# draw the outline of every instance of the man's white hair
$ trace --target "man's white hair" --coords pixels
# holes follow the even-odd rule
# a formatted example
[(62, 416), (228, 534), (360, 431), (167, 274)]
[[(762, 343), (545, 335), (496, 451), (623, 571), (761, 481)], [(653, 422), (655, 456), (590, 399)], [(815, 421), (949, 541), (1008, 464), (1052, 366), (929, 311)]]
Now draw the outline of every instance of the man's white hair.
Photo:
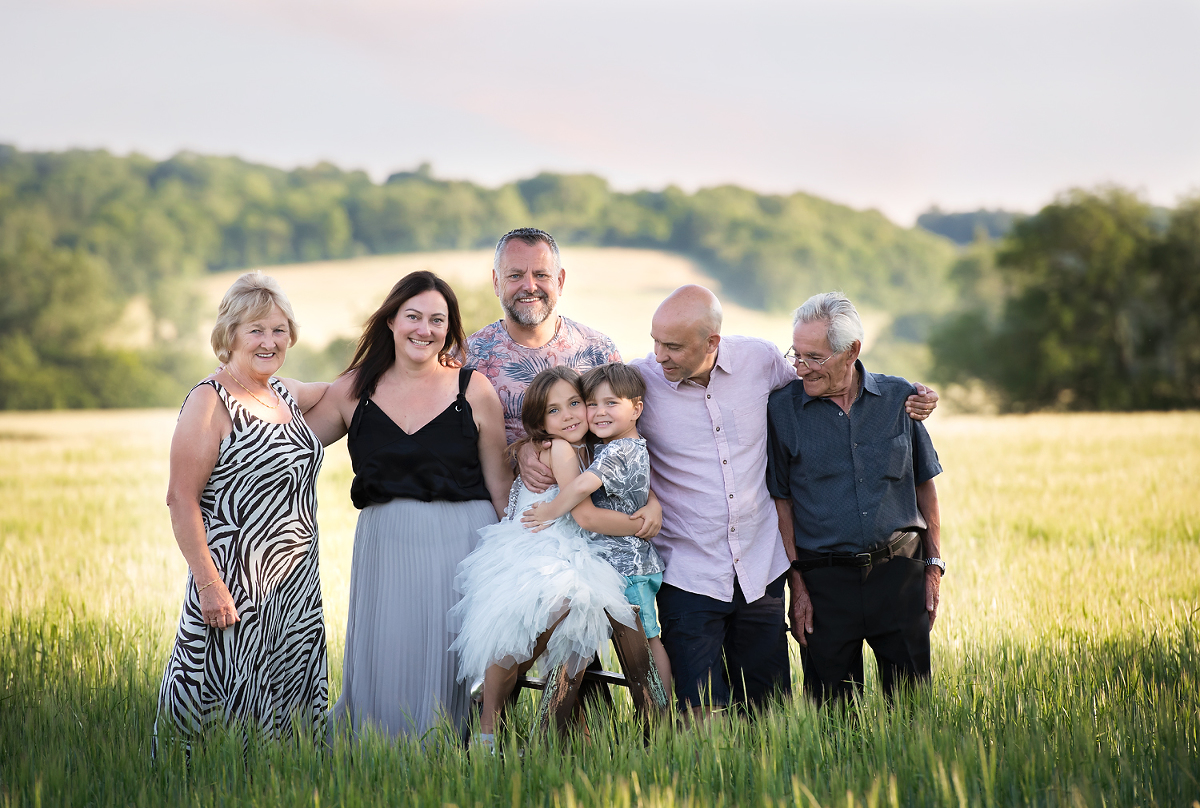
[(833, 352), (840, 353), (850, 348), (854, 341), (862, 342), (864, 334), (860, 317), (852, 302), (839, 291), (815, 294), (793, 312), (793, 329), (797, 324), (823, 321), (827, 323), (827, 339)]

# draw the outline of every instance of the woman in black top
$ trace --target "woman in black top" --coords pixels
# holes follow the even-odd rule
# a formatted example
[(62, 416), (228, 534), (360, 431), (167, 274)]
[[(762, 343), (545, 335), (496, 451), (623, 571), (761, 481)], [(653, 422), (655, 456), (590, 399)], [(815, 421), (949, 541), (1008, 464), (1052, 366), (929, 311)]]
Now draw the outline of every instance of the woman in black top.
[(453, 587), (456, 565), (476, 546), (478, 528), (496, 521), (506, 506), (512, 476), (504, 457), (505, 439), (502, 408), (497, 394), (487, 378), (457, 364), (451, 354), (465, 355), (465, 338), (455, 295), (447, 284), (431, 272), (413, 272), (397, 283), (381, 307), (368, 320), (351, 364), (306, 419), (326, 444), (346, 433), (354, 472), (351, 496), (360, 513), (355, 538), (341, 697), (334, 708), (335, 722), (347, 721), (355, 731), (369, 723), (395, 736), (402, 732), (419, 738), (444, 715), (465, 734), (470, 704), (468, 688), (456, 681), (457, 660), (447, 650), (453, 638), (446, 614), (458, 599)]

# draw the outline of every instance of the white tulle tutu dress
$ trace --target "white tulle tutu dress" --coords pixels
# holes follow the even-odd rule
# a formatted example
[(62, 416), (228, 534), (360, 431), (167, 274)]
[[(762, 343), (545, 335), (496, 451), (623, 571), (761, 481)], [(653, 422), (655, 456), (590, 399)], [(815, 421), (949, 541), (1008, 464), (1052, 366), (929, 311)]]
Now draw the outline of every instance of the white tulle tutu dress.
[(556, 485), (539, 495), (529, 491), (518, 477), (513, 486), (505, 519), (480, 529), (480, 544), (459, 564), (454, 586), (463, 596), (449, 614), (461, 627), (451, 649), (459, 655), (459, 680), (477, 681), (493, 663), (508, 668), (530, 659), (538, 637), (569, 609), (549, 641), (542, 662), (547, 671), (563, 662), (572, 676), (582, 670), (612, 633), (608, 616), (630, 627), (636, 626), (634, 614), (624, 595), (625, 579), (592, 548), (588, 533), (568, 513), (537, 534), (521, 525), (521, 514), (535, 502), (553, 499), (559, 491)]

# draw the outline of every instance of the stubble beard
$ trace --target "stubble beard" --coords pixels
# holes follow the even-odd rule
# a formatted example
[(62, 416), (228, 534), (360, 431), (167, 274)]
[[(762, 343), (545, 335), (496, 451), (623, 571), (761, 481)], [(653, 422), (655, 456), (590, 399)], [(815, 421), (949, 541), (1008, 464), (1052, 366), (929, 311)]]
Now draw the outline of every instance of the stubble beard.
[(554, 307), (546, 295), (540, 295), (540, 305), (522, 310), (515, 305), (516, 297), (504, 302), (503, 306), (506, 316), (511, 320), (525, 327), (536, 327), (546, 321), (554, 312)]

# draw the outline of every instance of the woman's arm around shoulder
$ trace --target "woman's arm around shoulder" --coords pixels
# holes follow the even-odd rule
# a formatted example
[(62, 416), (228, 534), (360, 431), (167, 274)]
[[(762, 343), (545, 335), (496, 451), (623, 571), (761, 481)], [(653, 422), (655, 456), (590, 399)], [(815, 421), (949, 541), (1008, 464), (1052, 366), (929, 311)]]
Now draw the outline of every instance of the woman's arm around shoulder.
[(329, 382), (315, 382), (307, 383), (291, 378), (279, 377), (279, 381), (283, 383), (298, 405), (302, 413), (306, 414), (319, 403), (330, 386)]
[(350, 372), (338, 377), (333, 383), (329, 384), (323, 394), (311, 409), (304, 411), (304, 419), (324, 446), (328, 446), (345, 436), (352, 418), (357, 402), (352, 396), (354, 373)]
[(507, 447), (502, 406), (498, 395), (489, 380), (480, 372), (473, 372), (465, 394), (479, 432), (478, 449), (486, 487), (498, 518), (503, 516), (513, 479), (511, 467), (505, 458), (505, 451)]

